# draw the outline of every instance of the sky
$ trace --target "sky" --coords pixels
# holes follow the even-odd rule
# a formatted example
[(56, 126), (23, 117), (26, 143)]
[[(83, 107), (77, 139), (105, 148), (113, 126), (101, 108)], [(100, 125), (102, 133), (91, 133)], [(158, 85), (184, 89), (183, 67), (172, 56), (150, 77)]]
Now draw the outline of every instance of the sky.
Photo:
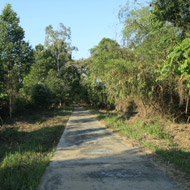
[(7, 3), (11, 4), (13, 9), (17, 14), (20, 19), (20, 26), (24, 29), (25, 33), (25, 40), (31, 44), (33, 48), (40, 43), (44, 45), (45, 37), (45, 27), (51, 24), (54, 30), (59, 30), (59, 23), (63, 23), (67, 27), (71, 27), (71, 33), (72, 45), (77, 47), (78, 51), (73, 53), (73, 58), (76, 59), (86, 58), (90, 56), (89, 49), (95, 47), (100, 42), (102, 38), (106, 37), (115, 40), (120, 44), (122, 36), (121, 38), (122, 25), (119, 21), (118, 16), (118, 12), (121, 6), (124, 6), (128, 0), (34, 0), (30, 1), (24, 0), (0, 0), (0, 14)]

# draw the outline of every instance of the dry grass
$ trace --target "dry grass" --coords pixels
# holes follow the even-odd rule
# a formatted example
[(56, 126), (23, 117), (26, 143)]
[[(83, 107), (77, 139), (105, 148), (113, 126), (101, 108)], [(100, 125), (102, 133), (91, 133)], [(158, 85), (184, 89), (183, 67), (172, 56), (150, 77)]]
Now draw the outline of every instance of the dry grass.
[(33, 190), (37, 188), (40, 178), (44, 171), (53, 153), (61, 135), (63, 132), (67, 121), (72, 111), (72, 107), (66, 107), (68, 108), (57, 110), (47, 111), (43, 111), (35, 113), (31, 113), (30, 115), (21, 116), (17, 118), (11, 123), (5, 125), (0, 131), (0, 190)]

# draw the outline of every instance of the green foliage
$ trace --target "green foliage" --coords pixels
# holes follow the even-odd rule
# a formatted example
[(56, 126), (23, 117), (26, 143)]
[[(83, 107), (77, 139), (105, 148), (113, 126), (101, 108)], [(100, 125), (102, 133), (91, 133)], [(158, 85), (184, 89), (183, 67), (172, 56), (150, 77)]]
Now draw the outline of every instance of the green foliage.
[[(168, 55), (166, 60), (164, 61), (162, 65), (160, 65), (157, 71), (159, 75), (158, 79), (159, 83), (161, 81), (165, 81), (169, 79), (173, 80), (176, 84), (172, 85), (175, 87), (176, 85), (176, 91), (178, 92), (179, 100), (179, 104), (185, 108), (182, 109), (186, 112), (187, 115), (189, 109), (189, 105), (190, 87), (190, 57), (189, 59), (190, 53), (190, 47), (189, 42), (190, 44), (190, 38), (185, 38), (181, 43), (176, 45), (173, 49)], [(184, 105), (184, 99), (186, 104), (185, 107)]]
[(38, 84), (34, 85), (34, 86), (32, 90), (31, 99), (34, 104), (35, 105), (39, 107), (47, 107), (51, 105), (52, 95), (52, 94), (49, 88), (48, 88), (42, 84)]
[(175, 26), (180, 28), (184, 33), (189, 32), (190, 32), (190, 26), (189, 28), (190, 20), (190, 3), (189, 1), (179, 0), (154, 0), (151, 5), (152, 5), (153, 9), (153, 13), (152, 18), (154, 21), (158, 21), (163, 23), (168, 22), (172, 23)]
[[(138, 3), (137, 6), (134, 2), (134, 6), (136, 6), (132, 9), (130, 9), (131, 4), (128, 2), (126, 6), (122, 8), (121, 9), (119, 12), (119, 17), (120, 21), (124, 24), (123, 34), (124, 38), (126, 38), (128, 44), (127, 45), (141, 44), (143, 41), (151, 31), (151, 24), (149, 18), (151, 13), (150, 12), (150, 8), (148, 7), (142, 7), (140, 4), (140, 9)], [(129, 42), (130, 40), (130, 44)]]
[(3, 91), (9, 95), (9, 114), (11, 118), (13, 113), (14, 109), (16, 94), (21, 85), (20, 83), (25, 75), (29, 72), (30, 66), (32, 61), (33, 53), (31, 48), (28, 43), (27, 44), (24, 40), (24, 33), (23, 29), (19, 26), (19, 19), (16, 14), (12, 9), (10, 4), (7, 4), (3, 10), (1, 15), (0, 16), (0, 61), (2, 66), (1, 69), (2, 69), (1, 74), (3, 73), (3, 85)]
[(159, 71), (163, 73), (165, 77), (166, 77), (172, 73), (173, 74), (177, 77), (186, 82), (183, 83), (186, 84), (189, 89), (190, 87), (189, 79), (190, 73), (190, 57), (189, 59), (190, 53), (190, 38), (186, 38), (178, 45), (177, 45), (174, 47), (172, 53), (171, 51), (167, 57), (167, 60), (159, 67)]
[[(87, 64), (87, 70), (88, 78), (84, 77), (84, 83), (87, 84), (89, 97), (91, 104), (101, 106), (105, 106), (108, 102), (108, 106), (112, 103), (119, 94), (122, 94), (123, 86), (126, 85), (122, 83), (126, 78), (126, 62), (122, 57), (125, 52), (120, 48), (119, 44), (112, 40), (107, 38), (103, 38), (100, 42), (95, 48), (91, 49), (92, 57), (89, 61), (83, 64)], [(119, 77), (113, 77), (115, 76), (113, 75), (117, 76)], [(122, 73), (120, 73), (121, 71), (122, 69)], [(113, 80), (115, 79), (116, 81)]]
[(162, 155), (163, 157), (171, 162), (176, 164), (177, 165), (185, 171), (186, 171), (189, 176), (190, 169), (190, 165), (189, 161), (188, 161), (190, 157), (190, 153), (182, 150), (180, 149), (163, 150), (163, 149), (156, 148), (155, 152), (158, 154)]
[(150, 135), (154, 135), (153, 136), (161, 139), (165, 139), (169, 138), (167, 134), (165, 132), (163, 128), (162, 126), (161, 128), (159, 121), (157, 120), (152, 120), (151, 123), (148, 124), (144, 123), (142, 125), (143, 130), (150, 134)]
[[(52, 94), (50, 103), (51, 103), (55, 106), (59, 104), (61, 106), (63, 102), (64, 103), (68, 103), (72, 101), (73, 101), (75, 95), (78, 94), (76, 89), (78, 88), (79, 90), (79, 81), (80, 75), (76, 67), (72, 66), (72, 62), (68, 62), (60, 68), (59, 73), (58, 73), (56, 64), (56, 60), (54, 56), (51, 51), (51, 47), (47, 49), (44, 46), (40, 44), (36, 46), (35, 57), (35, 62), (31, 67), (30, 73), (25, 77), (23, 82), (23, 86), (20, 92), (25, 99), (30, 103), (35, 102), (33, 101), (32, 100), (32, 92), (34, 89), (36, 85), (41, 84), (48, 88), (51, 92), (51, 94)], [(69, 98), (69, 96), (71, 97), (73, 98)], [(78, 84), (77, 82), (78, 79)]]
[(118, 57), (119, 49), (119, 44), (116, 42), (108, 38), (103, 38), (95, 48), (93, 48), (90, 50), (92, 55), (97, 58), (101, 59), (103, 61), (110, 59), (113, 59)]
[(119, 18), (123, 26), (123, 48), (114, 40), (107, 38), (103, 38), (98, 45), (90, 50), (91, 55), (87, 60), (75, 61), (72, 60), (72, 51), (77, 49), (71, 45), (71, 30), (61, 23), (58, 30), (54, 30), (50, 24), (46, 29), (46, 35), (45, 46), (40, 44), (36, 47), (35, 51), (31, 49), (30, 45), (23, 40), (24, 36), (24, 31), (19, 25), (19, 20), (15, 12), (12, 10), (10, 5), (6, 6), (0, 18), (0, 95), (2, 102), (1, 107), (7, 105), (9, 97), (11, 114), (13, 110), (16, 99), (24, 100), (28, 103), (34, 103), (32, 95), (36, 88), (41, 85), (42, 91), (49, 89), (51, 96), (50, 102), (55, 105), (73, 102), (87, 102), (94, 106), (106, 107), (107, 109), (115, 108), (124, 112), (127, 110), (128, 102), (132, 100), (137, 102), (143, 104), (145, 112), (150, 108), (163, 114), (175, 116), (185, 109), (187, 114), (189, 107), (190, 70), (189, 65), (189, 41), (188, 35), (189, 2), (180, 0), (170, 1), (153, 0), (151, 6), (142, 6), (135, 0), (133, 4), (130, 2), (119, 11)]
[[(124, 26), (123, 33), (124, 47), (120, 47), (115, 41), (107, 38), (103, 38), (98, 45), (91, 49), (91, 57), (83, 62), (85, 70), (82, 85), (84, 85), (88, 93), (88, 98), (87, 100), (91, 105), (109, 107), (110, 104), (114, 105), (116, 109), (125, 112), (127, 109), (127, 104), (132, 98), (138, 105), (140, 101), (143, 106), (146, 114), (149, 107), (151, 111), (155, 111), (168, 116), (175, 117), (182, 111), (186, 110), (187, 114), (189, 98), (188, 94), (190, 85), (189, 84), (189, 39), (187, 38), (182, 41), (182, 31), (180, 27), (175, 27), (169, 22), (163, 22), (162, 24), (158, 24), (154, 18), (156, 9), (158, 12), (159, 10), (156, 3), (160, 1), (153, 1), (153, 8), (143, 6), (138, 4), (134, 4), (130, 7), (131, 3), (129, 3), (119, 11), (119, 17)], [(164, 8), (160, 14), (168, 14)], [(186, 104), (185, 106), (182, 100), (186, 100)], [(168, 6), (172, 4), (170, 0)]]
[(20, 92), (21, 96), (25, 97), (27, 101), (30, 101), (31, 99), (32, 91), (35, 85), (41, 83), (41, 84), (45, 84), (45, 81), (49, 71), (54, 66), (54, 62), (51, 56), (47, 56), (47, 52), (35, 52), (36, 57), (36, 61), (35, 62), (31, 67), (31, 69), (28, 75), (24, 77), (22, 89), (21, 87)]
[(51, 70), (49, 70), (47, 77), (45, 81), (46, 86), (50, 89), (51, 92), (53, 97), (53, 101), (56, 103), (63, 101), (64, 101), (66, 91), (65, 93), (65, 87), (63, 81), (59, 78), (58, 77), (56, 71), (55, 72), (52, 68)]
[(50, 24), (47, 28), (46, 26), (46, 39), (45, 44), (48, 48), (50, 51), (55, 60), (57, 65), (57, 70), (59, 76), (61, 67), (65, 65), (65, 63), (66, 63), (71, 60), (71, 54), (74, 49), (76, 49), (76, 48), (71, 46), (70, 41), (71, 36), (71, 32), (70, 28), (66, 28), (61, 22), (60, 24), (60, 29), (58, 30), (53, 30), (53, 28)]
[[(72, 111), (71, 106), (60, 110), (55, 111), (39, 111), (32, 112), (32, 114), (17, 118), (19, 121), (19, 126), (14, 128), (7, 127), (1, 134), (6, 138), (1, 138), (0, 151), (0, 189), (7, 190), (21, 190), (37, 189), (40, 179), (44, 172), (51, 158), (57, 144), (64, 129), (66, 123)], [(17, 122), (14, 122), (13, 126), (17, 126)]]
[(71, 61), (66, 64), (64, 68), (62, 68), (61, 73), (61, 77), (64, 82), (66, 91), (67, 91), (68, 95), (67, 101), (72, 102), (78, 103), (83, 101), (84, 99), (87, 100), (87, 96), (85, 96), (86, 94), (86, 90), (81, 84), (81, 80), (82, 76), (80, 63), (77, 61)]

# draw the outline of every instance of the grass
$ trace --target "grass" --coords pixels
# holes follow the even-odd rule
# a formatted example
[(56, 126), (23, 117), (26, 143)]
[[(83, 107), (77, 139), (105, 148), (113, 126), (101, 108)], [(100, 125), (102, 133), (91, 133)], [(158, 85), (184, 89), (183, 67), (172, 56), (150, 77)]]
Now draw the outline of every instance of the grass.
[(106, 123), (108, 127), (115, 128), (123, 135), (127, 136), (128, 138), (137, 140), (139, 142), (167, 160), (168, 161), (175, 164), (188, 174), (189, 176), (190, 172), (190, 152), (185, 151), (180, 147), (177, 146), (174, 142), (172, 137), (170, 137), (164, 129), (163, 125), (156, 119), (152, 119), (152, 120), (148, 122), (136, 121), (130, 122), (126, 119), (119, 118), (117, 114), (115, 113), (101, 113), (97, 110), (91, 108), (87, 108), (91, 111), (90, 112), (97, 115), (98, 119), (102, 120)]
[(56, 146), (65, 127), (67, 121), (72, 111), (72, 107), (68, 107), (61, 110), (48, 111), (44, 111), (36, 113), (31, 114), (27, 116), (17, 118), (17, 121), (13, 122), (11, 125), (7, 125), (6, 128), (0, 131), (0, 190), (36, 190), (40, 179), (49, 161), (52, 156)]
[(173, 163), (177, 165), (181, 168), (186, 172), (187, 172), (187, 175), (190, 176), (190, 152), (186, 152), (180, 149), (175, 148), (168, 150), (160, 149), (156, 149), (156, 153), (163, 156), (164, 158)]

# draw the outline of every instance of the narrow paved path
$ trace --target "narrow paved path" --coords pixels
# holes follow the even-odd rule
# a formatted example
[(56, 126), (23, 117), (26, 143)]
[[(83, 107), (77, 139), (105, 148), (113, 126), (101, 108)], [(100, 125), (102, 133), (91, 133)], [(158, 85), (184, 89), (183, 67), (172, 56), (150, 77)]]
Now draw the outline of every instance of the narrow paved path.
[(159, 169), (155, 168), (152, 164), (147, 161), (145, 156), (138, 148), (134, 148), (120, 137), (113, 134), (98, 122), (92, 114), (80, 107), (76, 107), (69, 120), (67, 126), (54, 155), (42, 178), (39, 186), (39, 190), (115, 190), (179, 190), (180, 188), (175, 185), (171, 180), (165, 177)]

